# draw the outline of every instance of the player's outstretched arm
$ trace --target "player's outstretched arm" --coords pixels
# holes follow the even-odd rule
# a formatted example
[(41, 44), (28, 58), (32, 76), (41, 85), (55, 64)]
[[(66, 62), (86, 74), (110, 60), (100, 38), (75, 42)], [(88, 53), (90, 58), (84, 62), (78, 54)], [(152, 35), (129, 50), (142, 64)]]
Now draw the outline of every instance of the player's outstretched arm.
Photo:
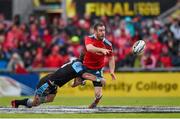
[(95, 53), (102, 53), (103, 55), (107, 55), (111, 53), (112, 51), (108, 49), (101, 48), (93, 46), (92, 44), (90, 44), (86, 45), (86, 47), (87, 51)]

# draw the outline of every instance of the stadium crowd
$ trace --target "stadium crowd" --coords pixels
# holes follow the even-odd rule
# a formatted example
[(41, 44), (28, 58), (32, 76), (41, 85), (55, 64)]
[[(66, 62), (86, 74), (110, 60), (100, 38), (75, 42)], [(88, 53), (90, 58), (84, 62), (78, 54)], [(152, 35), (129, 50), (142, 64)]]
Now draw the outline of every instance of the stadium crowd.
[[(2, 13), (0, 13), (0, 69), (5, 69), (14, 70), (17, 72), (26, 72), (26, 68), (55, 68), (60, 66), (64, 63), (67, 62), (70, 57), (74, 56), (78, 57), (83, 49), (83, 43), (84, 37), (88, 35), (93, 33), (91, 26), (100, 19), (102, 21), (106, 24), (106, 29), (107, 31), (106, 38), (112, 42), (114, 49), (114, 53), (116, 60), (116, 68), (123, 67), (141, 67), (145, 68), (168, 67), (180, 67), (180, 19), (176, 18), (169, 18), (169, 21), (165, 24), (160, 21), (156, 19), (146, 19), (139, 15), (133, 18), (129, 17), (122, 18), (118, 16), (111, 18), (104, 16), (100, 18), (91, 19), (91, 17), (86, 15), (82, 18), (78, 18), (77, 16), (66, 21), (59, 17), (55, 17), (51, 20), (47, 19), (44, 15), (39, 17), (34, 15), (30, 15), (28, 22), (21, 21), (19, 14), (15, 16), (12, 21), (7, 21)], [(134, 42), (141, 39), (146, 41), (146, 49), (143, 55), (138, 56), (131, 54), (131, 48)]]

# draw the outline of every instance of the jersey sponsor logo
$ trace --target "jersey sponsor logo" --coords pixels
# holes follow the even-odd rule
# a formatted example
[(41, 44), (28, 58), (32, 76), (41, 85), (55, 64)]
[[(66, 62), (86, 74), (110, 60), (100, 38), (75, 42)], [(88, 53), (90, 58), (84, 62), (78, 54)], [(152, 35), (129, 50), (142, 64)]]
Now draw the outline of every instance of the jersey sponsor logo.
[(83, 70), (82, 63), (80, 62), (74, 62), (72, 65), (73, 69), (77, 72), (75, 73), (78, 73)]

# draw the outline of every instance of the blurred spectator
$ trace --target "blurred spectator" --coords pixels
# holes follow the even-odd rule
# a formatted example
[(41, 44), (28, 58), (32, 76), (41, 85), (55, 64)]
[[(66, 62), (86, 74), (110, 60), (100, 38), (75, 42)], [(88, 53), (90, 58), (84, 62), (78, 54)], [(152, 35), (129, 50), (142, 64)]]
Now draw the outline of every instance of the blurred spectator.
[(78, 28), (77, 26), (77, 31), (76, 35), (78, 35), (80, 39), (80, 43), (83, 44), (82, 38), (83, 40), (86, 34), (87, 36), (89, 34), (89, 30), (90, 24), (89, 22), (84, 20), (85, 19), (81, 19), (80, 21), (79, 19)]
[(45, 59), (45, 66), (49, 68), (54, 68), (62, 66), (62, 65), (64, 62), (63, 58), (59, 53), (59, 45), (58, 47), (57, 45), (53, 47), (52, 50), (51, 54)]
[(51, 29), (52, 35), (57, 35), (58, 33), (59, 28), (58, 30), (59, 22), (59, 18), (58, 17), (54, 17), (52, 23), (51, 27), (50, 25)]
[(162, 48), (162, 53), (160, 59), (161, 66), (166, 68), (167, 67), (172, 67), (172, 62), (171, 64), (172, 61), (170, 60), (172, 60), (169, 53), (168, 48), (168, 47), (164, 45)]
[(6, 19), (3, 13), (0, 13), (0, 22), (4, 24), (6, 27), (6, 29), (9, 29), (12, 25), (13, 24), (12, 21), (6, 20)]
[(1, 21), (0, 23), (0, 45), (4, 42), (5, 38), (5, 26)]
[(171, 26), (170, 27), (171, 32), (173, 33), (174, 37), (177, 42), (180, 42), (180, 21), (177, 20), (179, 19), (174, 19), (174, 20)]
[(16, 14), (18, 15), (15, 15), (13, 19), (13, 23), (18, 26), (21, 24), (21, 20), (20, 15)]
[(141, 15), (140, 14), (136, 15), (133, 19), (134, 27), (137, 33), (140, 34), (141, 34), (142, 27), (141, 24), (143, 20)]
[(20, 40), (26, 41), (29, 34), (27, 26), (25, 23), (21, 23), (19, 27), (20, 31), (21, 38), (20, 36), (21, 39)]
[(174, 39), (174, 44), (175, 42), (174, 46), (175, 50), (177, 47), (177, 52), (180, 48), (180, 19), (175, 18), (175, 20), (174, 18), (170, 27), (171, 32), (173, 33)]
[(5, 19), (3, 14), (1, 12), (0, 15), (0, 22), (4, 22), (4, 18)]
[(141, 66), (146, 69), (151, 69), (156, 67), (156, 65), (157, 61), (155, 57), (150, 51), (146, 51), (144, 55), (142, 56), (141, 61)]
[(6, 57), (2, 47), (2, 45), (0, 45), (0, 69), (6, 68), (7, 66), (8, 61), (7, 57)]
[(130, 50), (129, 53), (127, 53), (126, 57), (122, 60), (121, 61), (116, 63), (117, 68), (122, 67), (134, 67), (135, 63), (136, 56), (131, 53), (130, 54)]
[(80, 19), (78, 23), (78, 27), (82, 28), (83, 29), (89, 28), (90, 27), (88, 23), (85, 23), (87, 22), (83, 19)]
[(38, 29), (36, 24), (34, 23), (30, 25), (30, 30), (29, 39), (32, 41), (36, 42), (37, 38), (38, 40), (39, 34)]
[(50, 34), (48, 29), (45, 29), (43, 35), (44, 33), (43, 38), (44, 41), (46, 46), (49, 47), (50, 46), (52, 41), (52, 37), (51, 34)]
[(65, 47), (68, 43), (69, 38), (64, 30), (63, 32), (62, 32), (55, 36), (54, 37), (52, 41), (52, 44), (58, 45), (61, 49), (62, 51), (62, 47)]
[(174, 40), (170, 38), (169, 40), (168, 38), (167, 44), (166, 42), (168, 49), (168, 50), (171, 56), (172, 55), (177, 54), (178, 49), (177, 44), (176, 46)]
[(26, 68), (31, 67), (32, 61), (32, 57), (33, 59), (31, 52), (29, 51), (25, 51), (24, 54), (23, 58), (24, 64)]
[(172, 65), (175, 67), (180, 67), (180, 49), (177, 54), (178, 55), (173, 55), (172, 58)]
[[(77, 27), (74, 25), (78, 25), (79, 24), (74, 21), (71, 20), (73, 19), (68, 19), (68, 25), (67, 25), (65, 30), (66, 30), (67, 33), (71, 38), (72, 36), (77, 34), (76, 31), (77, 31)], [(74, 22), (75, 22), (75, 23), (74, 24)]]
[(35, 15), (31, 14), (29, 17), (29, 25), (33, 24), (37, 24), (37, 19)]
[(43, 54), (38, 53), (35, 57), (35, 58), (32, 64), (32, 68), (43, 68), (44, 66), (44, 59), (42, 55)]
[[(67, 27), (68, 25), (64, 19), (60, 18), (59, 17), (58, 28), (58, 33), (64, 32), (64, 31), (68, 32)], [(73, 26), (72, 25), (72, 27), (73, 27)], [(69, 35), (70, 35), (70, 34), (69, 33)]]
[(75, 57), (79, 57), (81, 52), (82, 52), (83, 48), (81, 44), (80, 46), (80, 40), (78, 36), (73, 36), (71, 39), (71, 44), (68, 48), (68, 52), (73, 56)]
[(45, 29), (48, 28), (47, 23), (45, 16), (41, 16), (40, 18), (38, 30), (39, 32), (39, 36), (42, 38), (44, 34)]
[[(133, 67), (135, 61), (140, 63), (140, 59), (135, 56), (131, 54), (131, 48), (134, 42), (138, 40), (142, 39), (146, 41), (146, 49), (149, 53), (142, 54), (141, 62), (143, 67), (147, 68), (160, 67), (160, 66), (164, 67), (179, 66), (179, 58), (180, 42), (179, 36), (180, 26), (179, 19), (171, 19), (168, 23), (164, 24), (160, 21), (155, 19), (148, 18), (144, 18), (140, 15), (135, 16), (134, 18), (126, 17), (123, 20), (119, 15), (109, 18), (105, 16), (99, 18), (95, 18), (89, 15), (85, 15), (84, 18), (80, 18), (77, 16), (68, 19), (67, 21), (58, 16), (53, 18), (50, 22), (46, 18), (46, 16), (40, 16), (40, 17), (33, 15), (33, 14), (29, 16), (29, 22), (25, 23), (20, 20), (21, 16), (16, 15), (12, 21), (7, 21), (4, 16), (4, 15), (0, 13), (0, 59), (8, 63), (14, 51), (20, 57), (22, 57), (21, 61), (24, 62), (24, 67), (32, 67), (36, 68), (51, 67), (59, 67), (71, 57), (74, 56), (78, 57), (83, 46), (84, 41), (83, 40), (85, 35), (89, 35), (93, 34), (93, 30), (89, 27), (99, 20), (105, 21), (107, 31), (106, 36), (109, 41), (111, 41), (114, 47), (114, 54), (116, 59), (117, 69), (120, 67)], [(165, 49), (164, 46), (168, 46)]]
[(130, 17), (126, 17), (125, 20), (125, 27), (126, 31), (130, 34), (131, 37), (134, 37), (135, 33), (135, 28), (131, 18)]
[[(162, 45), (158, 40), (158, 36), (155, 34), (153, 33), (156, 31), (151, 31), (151, 34), (150, 39), (148, 39), (147, 43), (146, 41), (147, 45), (146, 43), (146, 49), (152, 51), (150, 52), (154, 55), (152, 56), (155, 56), (156, 60), (159, 60), (161, 52), (162, 46)], [(155, 29), (150, 29), (153, 30)]]
[(9, 71), (10, 70), (16, 72), (14, 73), (18, 73), (22, 74), (27, 73), (27, 72), (24, 66), (24, 63), (18, 53), (13, 53), (11, 58), (9, 62), (7, 67)]
[(10, 28), (12, 29), (7, 33), (7, 37), (5, 41), (5, 47), (9, 49), (13, 49), (17, 48), (18, 42), (21, 38), (21, 34), (18, 26), (14, 25)]
[(158, 20), (154, 20), (153, 23), (153, 27), (155, 28), (156, 32), (156, 33), (159, 37), (160, 35), (164, 30), (163, 27), (163, 24)]
[(169, 42), (170, 40), (175, 43), (172, 32), (169, 30), (168, 26), (164, 26), (163, 30), (164, 29), (164, 31), (162, 31), (162, 32), (159, 36), (159, 38), (160, 42), (165, 43)]
[(125, 65), (124, 61), (126, 57), (131, 51), (131, 39), (130, 35), (126, 33), (125, 29), (120, 29), (120, 30), (119, 32), (121, 33), (118, 33), (120, 35), (117, 35), (117, 33), (116, 32), (115, 43), (118, 49), (117, 52), (118, 50), (117, 54), (118, 62), (117, 61), (118, 65), (119, 66), (123, 66)]

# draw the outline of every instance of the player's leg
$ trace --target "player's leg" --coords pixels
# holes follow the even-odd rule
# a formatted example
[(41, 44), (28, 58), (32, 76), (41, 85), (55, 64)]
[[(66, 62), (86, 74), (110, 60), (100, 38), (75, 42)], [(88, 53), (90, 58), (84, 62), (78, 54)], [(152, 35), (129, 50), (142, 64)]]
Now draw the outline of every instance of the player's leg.
[(21, 105), (27, 107), (27, 108), (31, 108), (31, 107), (39, 105), (40, 101), (39, 97), (35, 96), (33, 99), (29, 98), (27, 98), (20, 100), (13, 100), (11, 103), (11, 104), (13, 108), (17, 108)]
[(20, 100), (13, 100), (11, 103), (11, 104), (13, 108), (17, 108), (21, 105), (29, 108), (36, 106), (38, 106), (43, 103), (53, 102), (54, 98), (55, 98), (56, 94), (50, 94), (44, 97), (41, 97), (37, 95), (36, 96), (35, 95), (33, 99), (29, 98), (27, 98)]
[(89, 108), (95, 108), (98, 104), (102, 97), (102, 84), (99, 82), (93, 82), (94, 86), (95, 98), (91, 105), (89, 105)]
[(53, 102), (56, 95), (57, 94), (51, 94), (47, 96), (46, 95), (45, 103)]
[(56, 85), (52, 85), (50, 81), (51, 80), (46, 79), (50, 76), (45, 76), (45, 77), (41, 79), (37, 86), (37, 88), (35, 92), (35, 95), (33, 99), (27, 98), (20, 100), (13, 100), (11, 103), (12, 107), (17, 108), (20, 106), (18, 105), (23, 105), (30, 108), (33, 106), (37, 106), (41, 104), (42, 103), (50, 102), (53, 101), (54, 98), (57, 92), (57, 87)]
[(54, 98), (55, 98), (56, 94), (50, 94), (44, 97), (39, 97), (38, 95), (34, 97), (34, 99), (31, 106), (37, 106), (43, 103), (46, 103), (53, 102)]
[(29, 108), (40, 105), (40, 104), (45, 103), (53, 102), (54, 99), (56, 95), (56, 92), (50, 92), (53, 94), (48, 94), (45, 96), (43, 96), (35, 95), (33, 99), (29, 98), (21, 99), (23, 100), (13, 100), (11, 103), (11, 104), (13, 108), (17, 108), (21, 105)]
[(95, 98), (92, 104), (88, 106), (90, 107), (88, 108), (95, 108), (98, 104), (102, 97), (102, 87), (96, 87), (94, 88), (95, 90)]
[[(97, 81), (98, 80), (94, 81), (93, 82), (95, 94), (95, 98), (93, 102), (92, 101), (91, 105), (89, 105), (89, 108), (95, 108), (99, 102), (102, 97), (102, 86), (105, 85), (105, 81), (103, 77), (103, 73), (102, 70), (95, 70), (87, 69), (87, 72), (92, 74), (96, 76), (96, 79), (100, 79)], [(99, 80), (101, 79), (104, 81)]]
[(20, 100), (15, 100), (11, 101), (11, 104), (13, 108), (17, 108), (21, 105), (25, 106), (29, 108), (33, 107), (31, 106), (33, 99), (27, 98), (24, 99)]

